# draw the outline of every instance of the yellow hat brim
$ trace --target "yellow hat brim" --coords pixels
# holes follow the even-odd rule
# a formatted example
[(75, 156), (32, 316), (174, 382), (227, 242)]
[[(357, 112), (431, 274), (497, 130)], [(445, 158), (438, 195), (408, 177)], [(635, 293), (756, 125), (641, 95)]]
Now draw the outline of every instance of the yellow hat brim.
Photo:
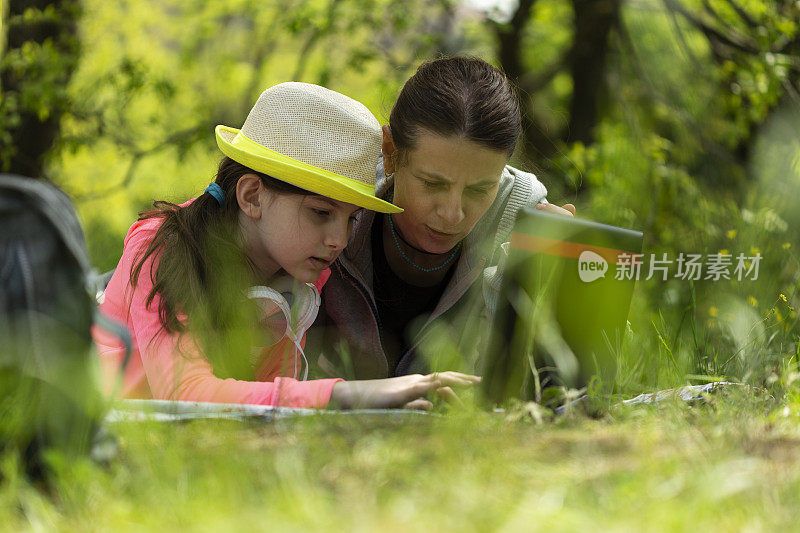
[(401, 213), (403, 209), (376, 197), (373, 186), (302, 162), (265, 147), (246, 137), (237, 129), (219, 125), (215, 129), (218, 147), (228, 157), (254, 170), (309, 191), (337, 200), (382, 213)]

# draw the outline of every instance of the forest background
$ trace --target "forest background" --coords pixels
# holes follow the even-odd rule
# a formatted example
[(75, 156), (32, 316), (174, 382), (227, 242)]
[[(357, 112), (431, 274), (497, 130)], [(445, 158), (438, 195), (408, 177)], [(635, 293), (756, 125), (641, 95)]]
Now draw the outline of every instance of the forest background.
[(581, 217), (644, 231), (646, 253), (675, 260), (680, 254), (761, 254), (758, 280), (689, 280), (659, 277), (638, 282), (629, 320), (630, 328), (618, 375), (617, 391), (626, 395), (662, 388), (725, 379), (766, 389), (779, 403), (766, 410), (800, 417), (798, 347), (800, 199), (800, 2), (787, 0), (525, 0), (507, 2), (436, 0), (318, 0), (194, 2), (177, 0), (7, 0), (2, 3), (2, 58), (0, 62), (0, 169), (55, 182), (73, 197), (85, 230), (93, 264), (101, 272), (116, 266), (126, 228), (154, 199), (183, 200), (199, 193), (212, 177), (220, 157), (212, 135), (215, 124), (239, 126), (261, 90), (277, 82), (295, 80), (321, 84), (360, 100), (385, 124), (398, 90), (423, 59), (462, 53), (480, 56), (503, 69), (519, 87), (526, 131), (511, 164), (535, 172), (548, 187), (550, 202), (574, 202)]

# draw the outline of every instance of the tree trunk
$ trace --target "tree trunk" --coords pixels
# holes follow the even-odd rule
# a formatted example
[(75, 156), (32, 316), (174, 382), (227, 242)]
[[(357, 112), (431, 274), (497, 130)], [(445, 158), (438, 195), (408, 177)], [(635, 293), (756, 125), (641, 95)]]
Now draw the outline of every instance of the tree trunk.
[(501, 67), (509, 79), (520, 88), (519, 98), (520, 102), (523, 134), (522, 139), (522, 149), (524, 156), (532, 161), (545, 158), (553, 153), (553, 145), (551, 141), (536, 122), (534, 116), (532, 95), (526, 93), (521, 81), (527, 70), (523, 65), (521, 56), (523, 32), (531, 16), (531, 12), (536, 0), (520, 0), (517, 9), (508, 24), (496, 24), (494, 27), (498, 45), (498, 59)]
[(621, 0), (572, 0), (574, 11), (574, 37), (571, 52), (568, 57), (573, 86), (568, 129), (563, 136), (563, 140), (569, 143), (580, 141), (586, 145), (594, 141), (593, 130), (598, 121), (600, 104), (605, 92), (606, 57), (608, 52), (609, 34), (618, 24), (620, 14)]
[[(56, 140), (60, 127), (60, 120), (68, 105), (66, 88), (76, 66), (80, 51), (77, 35), (77, 22), (80, 15), (80, 4), (78, 0), (9, 0), (7, 7), (7, 40), (0, 66), (0, 89), (2, 96), (0, 103), (0, 167), (4, 171), (39, 178), (45, 177), (44, 159)], [(23, 48), (32, 46), (33, 51), (22, 55)], [(23, 17), (27, 10), (36, 10), (31, 13)], [(48, 53), (51, 49), (56, 61)]]

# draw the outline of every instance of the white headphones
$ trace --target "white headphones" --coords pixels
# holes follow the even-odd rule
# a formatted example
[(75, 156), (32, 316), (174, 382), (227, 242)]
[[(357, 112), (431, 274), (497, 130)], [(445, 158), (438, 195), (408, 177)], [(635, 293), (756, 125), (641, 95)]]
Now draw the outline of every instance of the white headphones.
[(286, 319), (286, 327), (284, 333), (294, 344), (294, 379), (298, 378), (298, 350), (305, 364), (302, 380), (307, 380), (309, 364), (300, 342), (306, 332), (316, 319), (321, 303), (321, 296), (315, 285), (308, 283), (299, 283), (293, 279), (286, 277), (275, 282), (272, 287), (262, 286), (251, 287), (247, 292), (247, 297), (255, 301), (262, 313), (261, 321), (272, 315), (273, 306), (277, 305)]

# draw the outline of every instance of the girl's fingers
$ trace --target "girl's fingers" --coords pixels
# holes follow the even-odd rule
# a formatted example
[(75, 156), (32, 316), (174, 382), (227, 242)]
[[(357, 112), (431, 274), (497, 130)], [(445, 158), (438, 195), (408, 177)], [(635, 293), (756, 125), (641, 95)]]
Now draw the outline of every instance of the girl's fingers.
[(443, 372), (431, 374), (440, 385), (441, 386), (471, 386), (481, 382), (481, 377), (452, 371), (446, 371), (448, 372)]
[(455, 377), (463, 379), (480, 381), (480, 376), (473, 375), (460, 372), (456, 371), (447, 371), (438, 373), (441, 377), (442, 375)]
[(479, 384), (482, 380), (481, 376), (474, 375), (457, 372), (451, 372), (456, 376), (473, 384)]
[(411, 401), (407, 403), (403, 406), (404, 409), (419, 410), (423, 410), (427, 411), (432, 409), (433, 405), (431, 402), (423, 398), (418, 398), (418, 399)]
[(460, 407), (464, 407), (463, 403), (460, 399), (450, 387), (441, 387), (436, 390), (436, 394), (451, 404)]
[[(433, 392), (453, 403), (462, 404), (450, 387), (456, 386), (461, 387), (473, 386), (481, 381), (480, 377), (452, 371), (423, 375), (411, 375), (400, 378), (390, 378), (394, 380), (403, 380), (396, 383), (401, 387), (395, 390), (395, 396), (394, 405), (407, 405), (419, 401), (431, 403), (424, 397)], [(424, 402), (419, 405), (426, 405)]]
[(434, 390), (440, 386), (439, 382), (434, 378), (430, 376), (423, 376), (414, 380), (403, 392), (404, 402), (424, 397), (431, 391)]

